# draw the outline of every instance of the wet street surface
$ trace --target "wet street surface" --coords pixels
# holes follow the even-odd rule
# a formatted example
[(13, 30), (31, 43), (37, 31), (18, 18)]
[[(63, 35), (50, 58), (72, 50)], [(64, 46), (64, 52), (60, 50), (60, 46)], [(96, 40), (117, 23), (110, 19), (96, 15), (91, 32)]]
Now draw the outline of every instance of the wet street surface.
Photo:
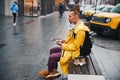
[[(17, 24), (16, 26), (12, 26), (12, 17), (1, 17), (0, 20), (0, 80), (46, 80), (43, 78), (39, 77), (38, 72), (38, 71), (42, 70), (47, 69), (47, 62), (49, 54), (49, 50), (51, 47), (58, 46), (52, 41), (50, 41), (54, 38), (61, 38), (61, 37), (65, 38), (65, 37), (70, 25), (68, 21), (68, 19), (67, 12), (65, 12), (62, 18), (59, 18), (59, 16), (58, 12), (54, 12), (54, 13), (44, 16), (40, 16), (39, 18), (23, 17), (19, 17), (17, 20)], [(115, 39), (110, 39), (103, 37), (98, 36), (94, 36), (94, 42), (93, 51), (104, 75), (107, 80), (120, 80), (120, 75), (119, 77), (120, 71), (120, 53), (120, 41)], [(60, 77), (59, 79), (55, 79), (58, 80), (67, 80), (66, 78)], [(88, 23), (85, 19), (81, 19), (86, 23)], [(109, 66), (109, 70), (108, 68)]]
[[(60, 33), (66, 33), (64, 32), (68, 30), (64, 28), (64, 23), (68, 23), (65, 17), (63, 20), (59, 19), (59, 15), (57, 13), (57, 16), (52, 16), (54, 17), (49, 16), (38, 18), (31, 18), (27, 17), (23, 18), (19, 18), (17, 21), (17, 26), (12, 26), (12, 19), (13, 18), (9, 17), (3, 21), (2, 22), (4, 23), (0, 23), (3, 26), (0, 26), (1, 30), (0, 31), (0, 53), (0, 80), (44, 80), (44, 78), (40, 78), (37, 71), (47, 69), (47, 61), (49, 54), (49, 49), (56, 44), (50, 40), (55, 37), (64, 37), (65, 35)], [(63, 28), (66, 30), (62, 30)], [(6, 25), (7, 24), (9, 25)]]
[(120, 45), (120, 40), (118, 40), (114, 38), (106, 38), (102, 36), (94, 36), (94, 44), (100, 47), (112, 50), (119, 51), (120, 51), (120, 46), (119, 43)]

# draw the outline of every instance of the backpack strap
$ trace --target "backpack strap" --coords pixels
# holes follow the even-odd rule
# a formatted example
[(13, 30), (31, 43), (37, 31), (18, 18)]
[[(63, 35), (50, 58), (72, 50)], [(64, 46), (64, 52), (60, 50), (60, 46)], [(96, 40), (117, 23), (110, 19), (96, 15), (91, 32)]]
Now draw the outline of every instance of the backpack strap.
[(74, 32), (74, 28), (72, 28), (72, 30), (74, 38), (75, 38), (76, 34)]
[[(76, 34), (74, 33), (74, 29), (72, 27), (72, 30), (74, 38), (75, 39)], [(86, 36), (86, 32), (88, 31), (85, 31), (85, 38)], [(82, 48), (81, 45), (80, 48)], [(84, 45), (84, 42), (83, 43)]]

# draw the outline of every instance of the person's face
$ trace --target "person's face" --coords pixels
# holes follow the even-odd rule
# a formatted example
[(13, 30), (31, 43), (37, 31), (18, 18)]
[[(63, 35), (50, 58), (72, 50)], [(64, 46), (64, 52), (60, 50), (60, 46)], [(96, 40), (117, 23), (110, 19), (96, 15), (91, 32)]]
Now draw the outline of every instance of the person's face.
[(76, 16), (72, 10), (70, 13), (69, 11), (69, 21), (70, 23), (74, 23), (75, 25), (76, 20)]

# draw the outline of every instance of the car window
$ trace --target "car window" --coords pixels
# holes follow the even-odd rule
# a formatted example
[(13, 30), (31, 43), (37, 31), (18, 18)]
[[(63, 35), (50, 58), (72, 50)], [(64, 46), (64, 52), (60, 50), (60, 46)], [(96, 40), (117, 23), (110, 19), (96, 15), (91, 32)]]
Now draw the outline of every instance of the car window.
[(120, 13), (120, 4), (117, 5), (113, 8), (112, 8), (110, 12), (116, 13)]
[(107, 6), (100, 11), (105, 12), (110, 12), (110, 11), (113, 7), (108, 6), (110, 7)]
[(106, 6), (97, 6), (96, 10), (101, 10)]
[(92, 8), (94, 6), (86, 6), (85, 10)]
[(80, 7), (80, 10), (85, 10), (89, 9), (93, 7), (93, 5), (84, 5)]

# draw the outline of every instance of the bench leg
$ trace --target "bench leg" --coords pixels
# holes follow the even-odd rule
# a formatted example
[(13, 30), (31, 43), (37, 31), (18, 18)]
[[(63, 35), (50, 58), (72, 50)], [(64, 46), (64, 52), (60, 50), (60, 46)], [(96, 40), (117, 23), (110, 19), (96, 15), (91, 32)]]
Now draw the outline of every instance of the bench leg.
[(74, 60), (69, 60), (68, 65), (69, 65), (68, 70), (68, 74), (81, 74), (82, 72), (81, 71), (81, 67), (79, 65), (75, 65), (74, 62)]
[(70, 61), (69, 59), (68, 66), (69, 64), (68, 69), (68, 74), (74, 74), (74, 63), (72, 62), (75, 62), (71, 59)]
[(82, 68), (78, 65), (74, 65), (75, 67), (74, 66), (75, 74), (82, 74), (81, 69)]

